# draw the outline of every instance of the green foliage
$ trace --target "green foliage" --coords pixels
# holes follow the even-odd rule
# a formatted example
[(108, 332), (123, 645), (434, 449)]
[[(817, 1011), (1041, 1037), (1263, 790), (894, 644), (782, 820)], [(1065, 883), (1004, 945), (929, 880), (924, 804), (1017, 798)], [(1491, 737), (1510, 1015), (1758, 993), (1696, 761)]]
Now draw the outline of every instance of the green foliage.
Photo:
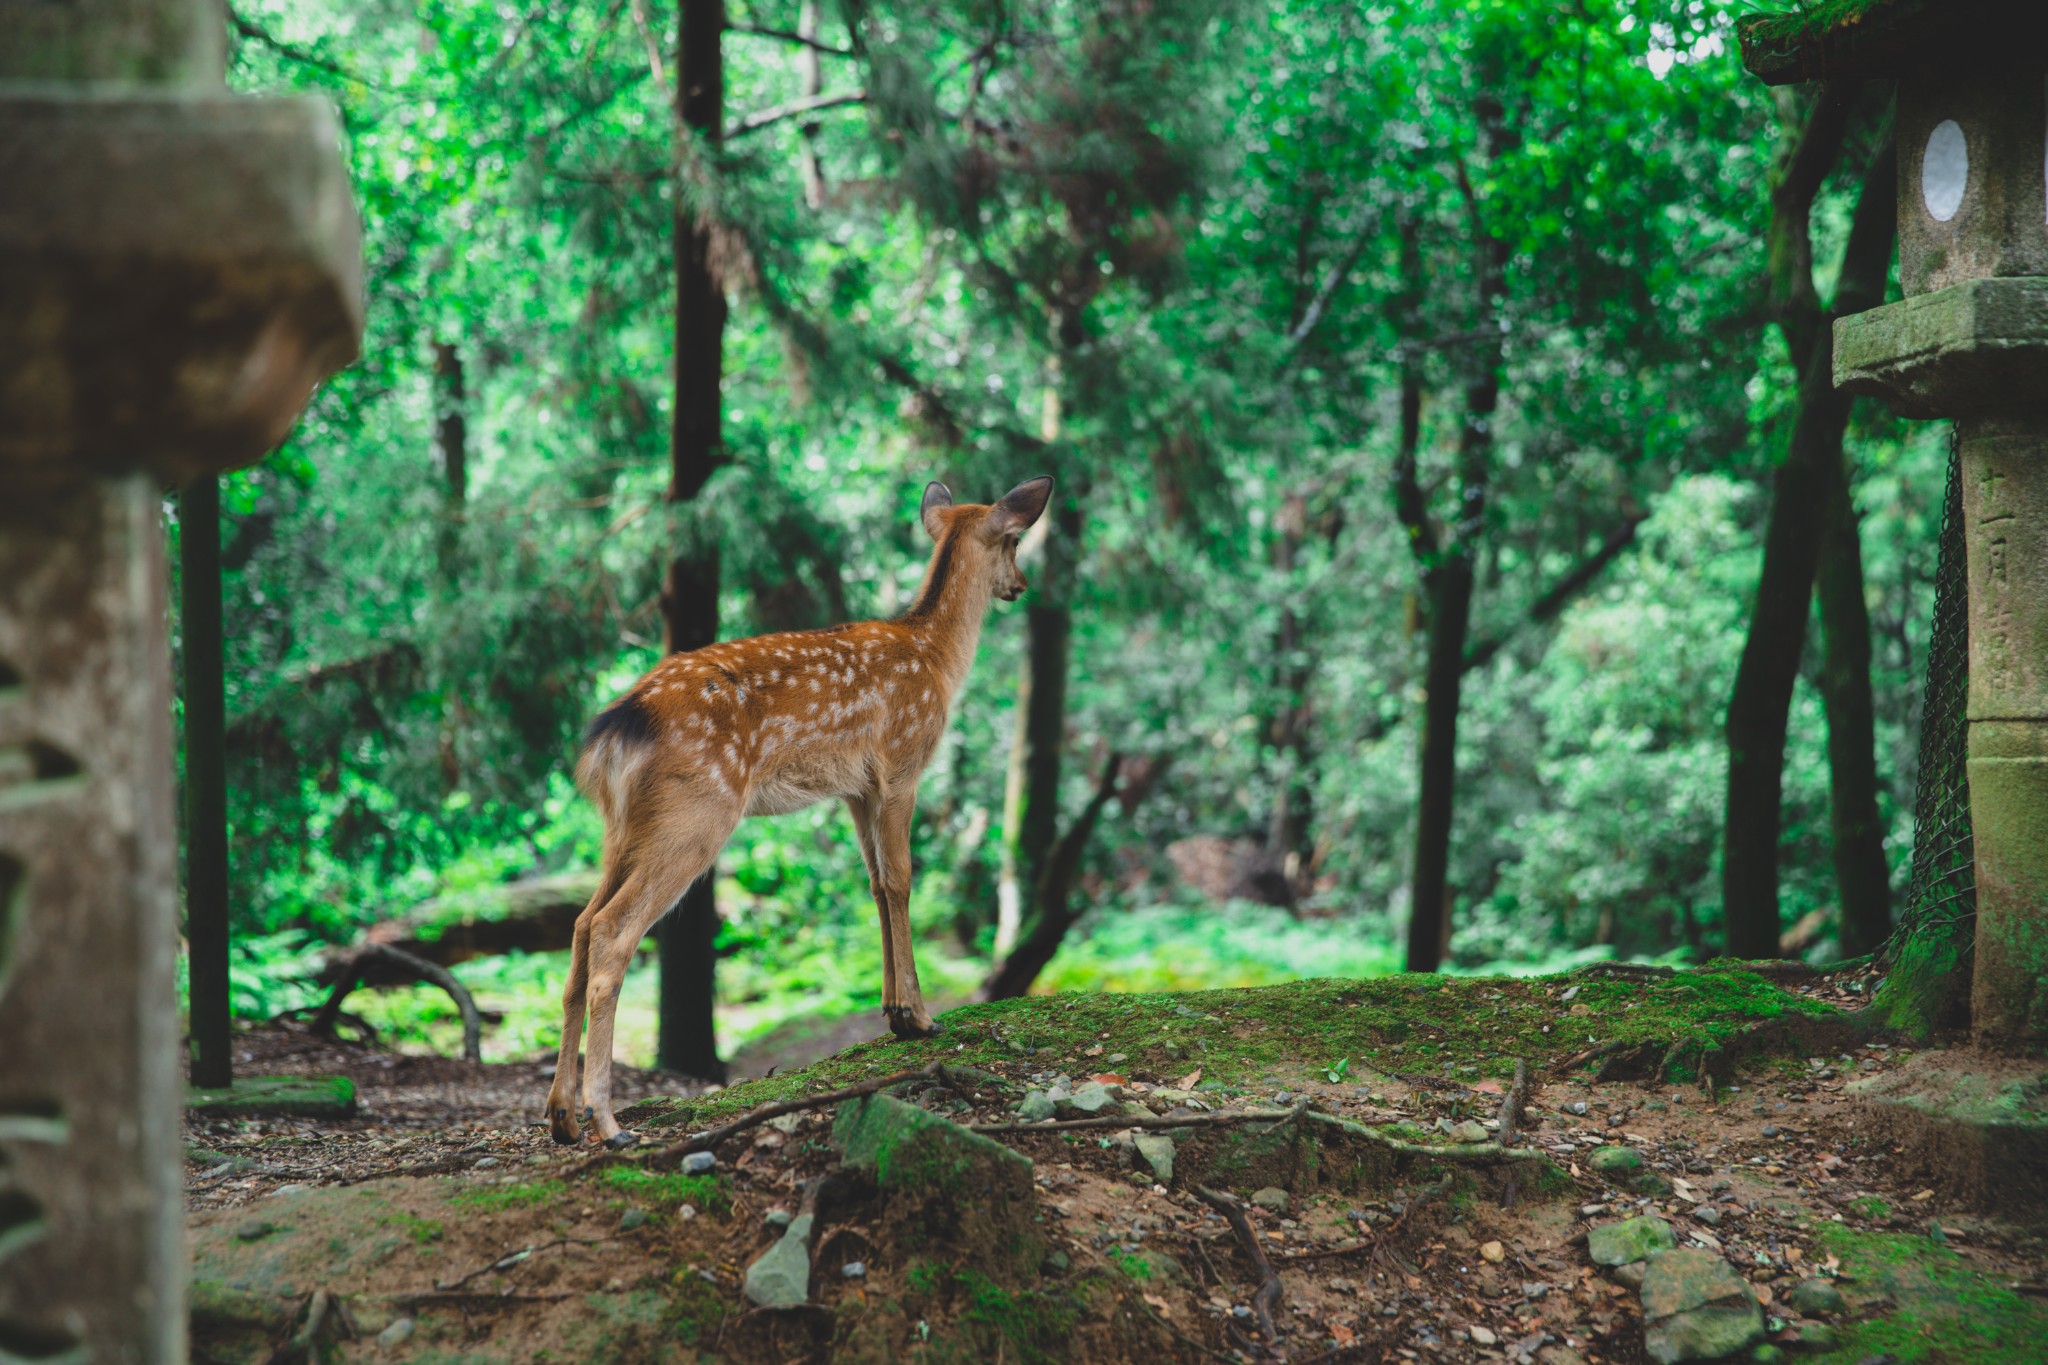
[[(1416, 475), (1433, 495), (1459, 479), (1467, 384), (1483, 319), (1503, 347), (1484, 514), (1434, 507), (1438, 530), (1477, 546), (1473, 642), (1499, 646), (1463, 680), (1451, 954), (1461, 970), (1715, 949), (1724, 711), (1756, 575), (1763, 493), (1791, 422), (1789, 359), (1758, 312), (1773, 106), (1732, 57), (1735, 1), (1594, 0), (1535, 22), (1520, 3), (1143, 7), (887, 5), (826, 12), (825, 88), (865, 91), (864, 102), (761, 124), (712, 153), (676, 145), (662, 29), (601, 8), (517, 12), (467, 1), (247, 0), (231, 60), (238, 89), (316, 91), (340, 105), (366, 233), (369, 330), (361, 363), (325, 387), (282, 449), (225, 484), (235, 1012), (249, 1019), (311, 1004), (320, 951), (433, 897), (449, 908), (514, 878), (593, 864), (602, 831), (569, 779), (580, 725), (659, 656), (659, 575), (680, 548), (717, 543), (729, 636), (899, 611), (930, 548), (913, 521), (919, 487), (939, 476), (969, 500), (1052, 471), (1075, 514), (1026, 567), (1038, 596), (1073, 610), (1062, 810), (1078, 810), (1107, 751), (1147, 767), (1084, 851), (1077, 899), (1090, 913), (1042, 979), (1052, 989), (1202, 990), (1394, 971), (1406, 915), (1422, 648), (1419, 565), (1385, 492), (1402, 433), (1402, 374), (1417, 382)], [(801, 1016), (873, 1012), (882, 960), (864, 866), (838, 807), (744, 823), (722, 862), (721, 1032), (738, 1043)], [(922, 792), (912, 912), (928, 994), (964, 998), (985, 975), (1023, 627), (999, 607)], [(1904, 871), (1940, 472), (1939, 436), (1860, 409), (1853, 424), (1890, 857)], [(687, 507), (666, 502), (676, 212), (714, 221), (732, 314), (725, 338), (725, 466)], [(1792, 711), (1782, 855), (1785, 923), (1814, 915), (1816, 958), (1832, 951), (1824, 724), (1809, 665)], [(561, 961), (548, 955), (469, 961), (454, 970), (503, 1021), (485, 1035), (492, 1057), (539, 1055), (554, 1042)], [(1291, 871), (1303, 914), (1202, 900), (1165, 854), (1191, 835), (1240, 841)], [(729, 124), (804, 94), (791, 45), (734, 29), (723, 40)], [(457, 1021), (435, 990), (358, 993), (349, 1005), (397, 1044), (451, 1049)], [(1646, 513), (1633, 545), (1551, 611), (1536, 609), (1616, 528)], [(651, 981), (636, 968), (621, 1013), (621, 1051), (652, 1054)], [(1830, 186), (1819, 209), (1823, 274), (1846, 231), (1846, 196)], [(1506, 245), (1502, 297), (1474, 290), (1481, 237)], [(463, 481), (451, 480), (445, 419), (463, 418)], [(776, 0), (747, 23), (791, 30), (796, 7)], [(805, 199), (806, 156), (825, 193)]]

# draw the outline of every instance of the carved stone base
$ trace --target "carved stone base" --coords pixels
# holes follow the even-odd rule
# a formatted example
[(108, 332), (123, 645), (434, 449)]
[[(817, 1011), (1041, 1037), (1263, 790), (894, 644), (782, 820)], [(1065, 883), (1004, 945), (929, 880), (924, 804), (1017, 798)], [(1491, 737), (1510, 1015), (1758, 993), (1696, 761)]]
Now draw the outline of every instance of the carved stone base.
[(160, 495), (146, 477), (134, 476), (36, 504), (32, 518), (20, 502), (0, 507), (0, 1355), (112, 1365), (162, 1365), (183, 1360), (182, 1226), (177, 1127), (180, 1095), (174, 991), (177, 876), (171, 796), (170, 696)]

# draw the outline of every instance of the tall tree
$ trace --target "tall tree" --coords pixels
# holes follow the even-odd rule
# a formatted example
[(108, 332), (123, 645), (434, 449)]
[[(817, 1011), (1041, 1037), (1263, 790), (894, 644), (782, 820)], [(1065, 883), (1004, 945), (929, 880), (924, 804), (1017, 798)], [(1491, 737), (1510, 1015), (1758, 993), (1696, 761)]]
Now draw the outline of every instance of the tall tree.
[[(715, 256), (716, 221), (711, 187), (723, 134), (723, 0), (681, 0), (677, 64), (677, 183), (674, 237), (676, 296), (674, 335), (675, 386), (669, 502), (687, 504), (698, 497), (714, 471), (728, 459), (722, 432), (723, 345), (728, 307)], [(658, 1066), (688, 1075), (721, 1080), (725, 1068), (718, 1055), (714, 1023), (716, 943), (720, 922), (710, 875), (689, 887), (657, 932), (660, 966)], [(719, 550), (714, 536), (695, 526), (691, 544), (670, 561), (660, 597), (666, 652), (688, 652), (718, 639)]]
[(1783, 774), (1788, 717), (1824, 541), (1832, 547), (1832, 565), (1821, 599), (1830, 652), (1825, 681), (1836, 782), (1835, 854), (1846, 923), (1888, 920), (1870, 724), (1868, 616), (1844, 599), (1861, 601), (1862, 583), (1842, 447), (1851, 400), (1832, 384), (1832, 326), (1834, 318), (1882, 303), (1895, 232), (1895, 160), (1887, 133), (1862, 172), (1852, 226), (1831, 303), (1823, 303), (1814, 273), (1812, 221), (1815, 200), (1839, 159), (1861, 98), (1856, 82), (1827, 84), (1795, 115), (1792, 93), (1784, 96), (1790, 130), (1772, 185), (1768, 285), (1772, 311), (1796, 366), (1798, 388), (1790, 442), (1773, 481), (1759, 581), (1727, 715), (1728, 771), (1723, 843), (1723, 897), (1727, 953), (1744, 958), (1775, 957), (1780, 951), (1778, 872)]

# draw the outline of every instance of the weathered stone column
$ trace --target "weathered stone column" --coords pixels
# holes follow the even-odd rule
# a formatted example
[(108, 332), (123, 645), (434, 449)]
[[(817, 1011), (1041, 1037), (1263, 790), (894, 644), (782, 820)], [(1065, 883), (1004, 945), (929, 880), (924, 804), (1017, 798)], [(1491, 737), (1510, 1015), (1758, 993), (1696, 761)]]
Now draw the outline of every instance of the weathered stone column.
[(1972, 1028), (1980, 1041), (2005, 1048), (2048, 1043), (2048, 47), (2048, 5), (1985, 1), (1875, 0), (1847, 15), (1751, 21), (1744, 31), (1745, 58), (1767, 80), (1857, 76), (1896, 77), (1901, 301), (1836, 323), (1835, 382), (1848, 391), (1882, 396), (1906, 416), (1954, 418), (1961, 457), (1969, 587), (1969, 772), (1977, 906), (1972, 993)]
[(359, 242), (332, 114), (321, 102), (231, 100), (222, 88), (222, 8), (205, 0), (106, 0), (92, 5), (0, 4), (0, 1359), (157, 1365), (184, 1358), (178, 1118), (182, 1088), (173, 987), (177, 906), (161, 489), (170, 484), (253, 461), (281, 439), (317, 381), (352, 358), (361, 331)]

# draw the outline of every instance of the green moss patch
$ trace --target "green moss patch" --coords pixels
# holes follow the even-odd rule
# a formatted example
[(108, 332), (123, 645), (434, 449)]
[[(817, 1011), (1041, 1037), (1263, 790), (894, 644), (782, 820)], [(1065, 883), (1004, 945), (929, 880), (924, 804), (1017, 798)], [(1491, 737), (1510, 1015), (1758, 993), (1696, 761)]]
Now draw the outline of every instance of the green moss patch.
[(963, 1359), (994, 1361), (999, 1354), (1033, 1365), (1053, 1365), (1071, 1358), (1067, 1348), (1079, 1314), (1076, 1305), (1060, 1292), (1012, 1291), (976, 1271), (924, 1260), (911, 1266), (905, 1280), (912, 1297), (932, 1300), (931, 1305), (915, 1305), (925, 1311), (942, 1305), (954, 1311), (953, 1332), (965, 1339), (938, 1345), (964, 1349)]
[(1538, 1067), (1554, 1064), (1598, 1042), (1645, 1043), (1684, 1038), (1711, 1045), (1730, 1039), (1752, 1024), (1786, 1015), (1833, 1016), (1838, 1012), (1780, 989), (1753, 973), (1730, 970), (1680, 974), (1654, 982), (1574, 977), (1578, 992), (1569, 1006), (1558, 998), (1567, 983), (1561, 978), (1398, 976), (1362, 980), (1324, 979), (1245, 989), (1168, 994), (1101, 994), (1033, 997), (964, 1006), (943, 1016), (944, 1035), (931, 1041), (883, 1039), (858, 1045), (803, 1071), (741, 1083), (710, 1096), (690, 1100), (652, 1099), (627, 1110), (624, 1121), (643, 1128), (701, 1127), (767, 1103), (934, 1062), (983, 1066), (1026, 1057), (1075, 1069), (1100, 1067), (1084, 1050), (1126, 1054), (1117, 1070), (1140, 1079), (1175, 1077), (1200, 1066), (1207, 1078), (1232, 1085), (1290, 1078), (1317, 1079), (1330, 1058), (1350, 1058), (1353, 1069), (1426, 1070), (1452, 1063), (1471, 1076), (1510, 1076), (1518, 1056)]
[(708, 1213), (723, 1214), (729, 1210), (731, 1203), (730, 1192), (723, 1177), (715, 1174), (693, 1175), (676, 1172), (653, 1172), (634, 1167), (613, 1167), (605, 1171), (603, 1180), (606, 1185), (627, 1196), (669, 1206), (688, 1204)]
[(352, 1080), (343, 1076), (286, 1077), (247, 1077), (224, 1089), (187, 1089), (186, 1109), (194, 1115), (216, 1118), (234, 1118), (280, 1116), (316, 1118), (344, 1118), (354, 1115), (356, 1107), (356, 1088)]
[(1929, 1236), (1863, 1232), (1825, 1222), (1816, 1231), (1820, 1248), (1839, 1258), (1852, 1300), (1868, 1300), (1881, 1295), (1893, 1304), (1879, 1316), (1845, 1327), (1835, 1348), (1813, 1359), (1839, 1365), (1883, 1357), (1901, 1365), (2034, 1365), (2048, 1336), (2048, 1305), (2030, 1300), (1981, 1273)]
[(557, 1179), (525, 1183), (519, 1183), (460, 1191), (450, 1196), (449, 1203), (454, 1206), (482, 1212), (492, 1212), (550, 1204), (561, 1200), (566, 1192), (566, 1185)]

